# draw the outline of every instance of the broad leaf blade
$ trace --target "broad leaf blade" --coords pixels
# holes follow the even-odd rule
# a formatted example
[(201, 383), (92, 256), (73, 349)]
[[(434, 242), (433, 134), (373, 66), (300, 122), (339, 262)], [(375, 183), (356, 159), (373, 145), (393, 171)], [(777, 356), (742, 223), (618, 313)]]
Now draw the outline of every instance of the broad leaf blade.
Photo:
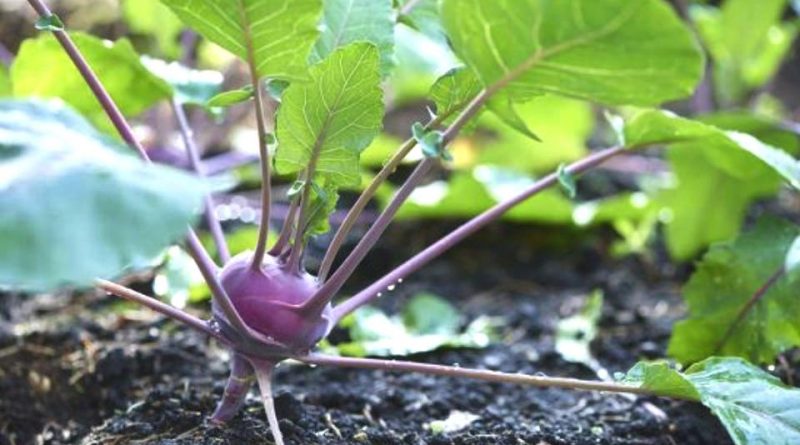
[[(797, 151), (797, 139), (789, 133), (779, 129), (770, 121), (745, 114), (728, 113), (704, 116), (702, 121), (691, 120), (660, 110), (637, 110), (626, 118), (623, 130), (626, 145), (633, 149), (654, 144), (665, 144), (671, 146), (667, 155), (676, 180), (676, 186), (661, 193), (659, 199), (672, 213), (666, 229), (668, 247), (672, 255), (679, 259), (689, 259), (711, 243), (731, 239), (738, 233), (748, 207), (754, 200), (774, 194), (780, 186), (781, 176), (793, 183), (797, 183), (798, 163), (787, 153)], [(743, 134), (738, 131), (746, 131), (758, 137)]]
[(315, 63), (323, 59), (338, 48), (357, 41), (363, 41), (371, 43), (377, 47), (380, 53), (380, 61), (381, 71), (384, 75), (388, 73), (393, 64), (392, 60), (394, 43), (394, 15), (391, 0), (326, 0), (324, 4), (323, 29), (311, 55), (311, 62)]
[(715, 357), (693, 365), (682, 374), (662, 362), (637, 364), (622, 381), (649, 389), (664, 397), (677, 397), (699, 401), (709, 408), (722, 422), (737, 445), (792, 445), (800, 442), (800, 390), (786, 386), (776, 378), (741, 359)]
[(281, 107), (278, 112), (276, 133), (279, 144), (275, 157), (276, 170), (282, 174), (291, 174), (307, 168), (312, 161), (316, 164), (315, 177), (320, 174), (333, 185), (358, 185), (360, 181), (358, 158), (360, 152), (369, 145), (381, 128), (383, 109), (382, 93), (380, 89), (379, 56), (378, 51), (373, 45), (366, 43), (354, 43), (336, 51), (309, 71), (310, 83), (295, 83), (289, 86), (283, 94)]
[(89, 286), (96, 277), (112, 278), (127, 268), (145, 266), (168, 245), (179, 240), (201, 206), (206, 187), (197, 179), (166, 167), (146, 164), (129, 154), (128, 150), (100, 134), (72, 110), (54, 102), (24, 101), (0, 101), (0, 208), (0, 285), (22, 290), (45, 291), (66, 285)]
[(484, 85), (508, 82), (509, 96), (519, 100), (546, 92), (557, 93), (609, 104), (656, 104), (690, 95), (702, 76), (702, 56), (692, 34), (663, 0), (579, 0), (563, 1), (541, 0), (500, 0), (493, 2), (478, 0), (444, 0), (442, 7), (443, 23), (457, 54), (477, 72)]
[(321, 10), (321, 0), (161, 0), (182, 20), (206, 38), (246, 61), (250, 60), (251, 55), (260, 76), (288, 80), (304, 80), (308, 56), (318, 35), (317, 23)]
[[(800, 303), (797, 299), (797, 287), (784, 277), (771, 284), (755, 305), (748, 309), (751, 300), (771, 279), (784, 264), (791, 244), (800, 233), (800, 227), (782, 220), (762, 219), (753, 230), (743, 235), (734, 242), (714, 246), (704, 257), (683, 291), (689, 310), (689, 318), (677, 324), (669, 345), (669, 353), (683, 363), (690, 363), (718, 354), (743, 357), (757, 363), (772, 363), (778, 354), (793, 346), (800, 346), (800, 328), (796, 320), (800, 319)], [(730, 330), (730, 337), (721, 344)], [(744, 318), (737, 320), (744, 310)]]
[[(11, 69), (14, 96), (57, 97), (62, 99), (97, 124), (111, 128), (111, 124), (95, 97), (70, 59), (52, 35), (43, 35), (37, 38), (26, 40), (22, 45)], [(71, 37), (120, 109), (126, 116), (136, 116), (158, 101), (170, 97), (170, 86), (147, 70), (143, 65), (129, 41), (122, 39), (112, 43), (83, 33), (71, 33)]]

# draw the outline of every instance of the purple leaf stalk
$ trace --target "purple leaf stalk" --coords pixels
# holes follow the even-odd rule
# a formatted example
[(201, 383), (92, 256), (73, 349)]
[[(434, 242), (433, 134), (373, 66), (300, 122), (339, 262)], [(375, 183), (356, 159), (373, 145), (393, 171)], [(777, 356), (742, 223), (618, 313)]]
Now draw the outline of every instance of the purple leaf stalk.
[[(400, 207), (431, 170), (439, 165), (438, 158), (427, 158), (420, 162), (354, 249), (334, 271), (332, 264), (349, 231), (379, 187), (414, 146), (414, 139), (405, 142), (367, 188), (345, 218), (323, 260), (319, 276), (315, 277), (306, 272), (303, 265), (304, 231), (309, 213), (310, 187), (305, 187), (300, 197), (294, 198), (276, 243), (268, 250), (266, 244), (271, 198), (268, 141), (263, 105), (262, 83), (256, 70), (252, 39), (245, 35), (251, 78), (254, 90), (262, 176), (262, 216), (256, 249), (230, 258), (219, 221), (213, 216), (210, 197), (205, 202), (206, 219), (223, 265), (219, 267), (202, 246), (193, 230), (189, 228), (184, 245), (197, 264), (211, 290), (213, 320), (204, 321), (169, 305), (120, 285), (104, 280), (96, 280), (97, 287), (105, 292), (139, 303), (216, 339), (232, 351), (231, 370), (224, 394), (211, 418), (212, 422), (225, 423), (238, 413), (253, 382), (258, 383), (269, 424), (276, 444), (283, 444), (272, 398), (272, 377), (275, 366), (286, 359), (294, 359), (308, 364), (423, 373), (544, 387), (650, 394), (648, 390), (625, 384), (516, 374), (401, 361), (335, 357), (312, 353), (315, 347), (343, 317), (376, 298), (384, 289), (409, 275), (453, 247), (466, 237), (499, 218), (511, 208), (558, 182), (556, 173), (543, 177), (525, 190), (476, 216), (353, 296), (333, 307), (332, 300), (385, 231)], [(134, 136), (129, 125), (93, 71), (65, 31), (55, 29), (54, 34), (86, 81), (123, 139), (149, 163), (147, 154)], [(443, 133), (443, 145), (449, 144), (492, 95), (530, 67), (526, 66), (512, 72), (484, 90), (465, 106), (458, 117)], [(622, 146), (595, 152), (565, 168), (567, 173), (578, 176), (625, 150)], [(197, 174), (203, 174), (196, 147), (180, 103), (172, 104), (190, 161)], [(42, 18), (53, 15), (41, 0), (28, 0)], [(312, 156), (309, 167), (301, 174), (301, 178), (313, 178), (316, 157)], [(437, 127), (446, 116), (439, 116), (427, 125), (429, 129)]]

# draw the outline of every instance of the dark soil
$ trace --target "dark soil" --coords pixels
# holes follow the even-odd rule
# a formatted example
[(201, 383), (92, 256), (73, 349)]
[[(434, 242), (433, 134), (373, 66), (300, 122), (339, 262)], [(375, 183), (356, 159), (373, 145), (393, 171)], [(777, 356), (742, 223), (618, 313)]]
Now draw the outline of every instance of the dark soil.
[[(201, 335), (159, 317), (100, 295), (59, 295), (32, 297), (5, 295), (1, 298), (0, 361), (0, 444), (259, 444), (272, 443), (260, 404), (254, 392), (245, 410), (224, 428), (205, 422), (224, 388), (227, 353)], [(408, 374), (284, 365), (279, 368), (276, 381), (276, 406), (288, 444), (507, 444), (511, 445), (606, 444), (730, 444), (718, 421), (700, 405), (666, 400), (551, 389), (541, 389)], [(510, 371), (595, 379), (596, 372), (583, 365), (567, 363), (554, 351), (552, 336), (557, 319), (575, 312), (589, 290), (601, 288), (606, 297), (600, 337), (593, 343), (593, 352), (608, 372), (624, 371), (638, 359), (663, 356), (672, 323), (682, 312), (677, 287), (686, 274), (644, 259), (607, 259), (604, 233), (559, 235), (552, 229), (496, 225), (420, 272), (380, 302), (388, 310), (396, 310), (405, 298), (420, 290), (434, 291), (456, 303), (470, 319), (485, 313), (503, 318), (499, 342), (484, 350), (448, 350), (413, 356), (413, 360)], [(417, 226), (399, 227), (369, 259), (354, 286), (368, 281), (446, 229), (439, 223), (423, 231)], [(445, 418), (455, 410), (479, 416), (469, 427), (449, 434), (434, 434), (427, 425)]]

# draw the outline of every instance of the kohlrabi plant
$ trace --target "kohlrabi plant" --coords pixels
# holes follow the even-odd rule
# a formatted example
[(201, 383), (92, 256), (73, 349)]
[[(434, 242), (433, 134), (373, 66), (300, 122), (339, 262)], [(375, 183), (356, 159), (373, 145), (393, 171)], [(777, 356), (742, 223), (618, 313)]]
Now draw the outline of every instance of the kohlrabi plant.
[[(682, 340), (673, 341), (674, 349), (698, 362), (681, 373), (664, 363), (641, 363), (615, 381), (589, 381), (401, 361), (325, 355), (314, 350), (338, 322), (476, 232), (549, 187), (559, 186), (574, 197), (577, 178), (613, 157), (651, 146), (690, 147), (734, 176), (800, 184), (800, 165), (788, 154), (753, 137), (649, 107), (691, 96), (704, 74), (704, 56), (693, 34), (665, 0), (471, 0), (324, 0), (162, 0), (187, 27), (240, 58), (247, 67), (249, 85), (220, 95), (186, 86), (138, 57), (126, 40), (111, 44), (83, 34), (70, 35), (41, 0), (28, 0), (40, 17), (36, 27), (55, 36), (24, 45), (23, 52), (51, 52), (50, 57), (68, 57), (91, 92), (62, 102), (35, 100), (0, 101), (0, 281), (6, 288), (31, 292), (93, 285), (108, 293), (142, 304), (215, 339), (231, 351), (231, 371), (225, 392), (210, 420), (224, 424), (238, 413), (253, 382), (257, 382), (275, 443), (283, 444), (272, 400), (272, 372), (279, 363), (292, 359), (306, 364), (416, 372), (524, 385), (663, 396), (702, 402), (720, 417), (737, 443), (800, 444), (800, 393), (740, 358), (706, 358), (714, 352), (691, 354)], [(529, 139), (542, 137), (519, 118), (514, 108), (545, 94), (575, 98), (612, 108), (608, 117), (617, 139), (612, 147), (599, 149), (534, 181), (520, 183), (505, 197), (353, 295), (340, 293), (416, 187), (453, 158), (449, 145), (483, 113), (491, 113)], [(411, 134), (367, 183), (333, 235), (314, 275), (305, 268), (309, 239), (329, 230), (329, 218), (341, 189), (362, 187), (358, 156), (380, 132), (384, 113), (383, 81), (393, 70), (394, 25), (400, 20), (448, 43), (463, 65), (437, 80), (430, 95), (435, 107), (429, 121), (414, 124)], [(257, 123), (262, 202), (258, 240), (251, 250), (230, 257), (210, 196), (216, 185), (203, 180), (203, 169), (184, 108), (190, 102), (223, 106), (251, 100)], [(109, 280), (133, 269), (147, 267), (163, 249), (181, 238), (212, 293), (212, 319), (204, 320)], [(195, 175), (152, 164), (125, 117), (163, 99), (170, 100)], [(340, 255), (354, 225), (386, 180), (417, 146), (423, 156), (348, 255)], [(292, 180), (285, 220), (274, 242), (268, 243), (273, 171)], [(41, 95), (44, 80), (26, 80), (23, 60), (11, 70), (15, 90)], [(217, 259), (210, 256), (191, 227), (201, 208), (215, 245)], [(797, 250), (787, 247), (799, 231), (793, 226), (781, 229), (778, 256), (794, 255), (782, 271), (797, 267)], [(52, 88), (74, 91), (75, 71), (49, 80)], [(121, 110), (112, 97), (125, 91), (142, 91)], [(435, 25), (414, 13), (418, 7), (439, 17)], [(269, 97), (278, 106), (272, 122), (264, 106)], [(115, 129), (124, 144), (102, 132)], [(735, 62), (719, 56), (714, 60), (727, 67)], [(124, 152), (130, 147), (141, 161)], [(37, 69), (48, 70), (46, 59)]]

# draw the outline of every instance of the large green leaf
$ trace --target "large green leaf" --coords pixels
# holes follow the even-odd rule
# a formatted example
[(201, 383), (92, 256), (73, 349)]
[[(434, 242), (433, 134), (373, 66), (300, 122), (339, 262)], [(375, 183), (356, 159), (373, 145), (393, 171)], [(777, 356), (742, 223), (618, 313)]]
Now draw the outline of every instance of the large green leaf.
[(168, 6), (188, 25), (195, 29), (206, 38), (248, 62), (251, 55), (260, 76), (288, 80), (305, 80), (308, 56), (318, 35), (317, 24), (322, 9), (321, 0), (161, 0)]
[[(111, 124), (95, 97), (73, 63), (53, 36), (48, 34), (24, 41), (11, 69), (14, 96), (57, 97), (62, 99), (98, 125), (111, 129)], [(170, 97), (171, 89), (166, 83), (149, 72), (143, 65), (129, 41), (122, 39), (112, 43), (83, 33), (71, 33), (72, 38), (122, 112), (128, 116), (134, 116), (144, 111), (158, 101)]]
[(676, 181), (675, 187), (661, 192), (657, 199), (663, 206), (669, 210), (667, 224), (665, 229), (668, 249), (674, 258), (682, 260), (689, 260), (709, 245), (715, 242), (732, 239), (738, 234), (749, 206), (755, 200), (773, 195), (779, 189), (780, 183), (772, 175), (746, 179), (731, 175), (714, 164), (703, 153), (704, 145), (700, 143), (689, 143), (669, 148), (667, 156)]
[(666, 227), (667, 243), (671, 254), (678, 259), (689, 259), (711, 243), (731, 239), (737, 235), (748, 207), (754, 200), (774, 194), (780, 186), (781, 176), (792, 183), (797, 183), (798, 164), (788, 153), (797, 151), (798, 142), (794, 135), (776, 128), (773, 122), (745, 114), (723, 114), (704, 116), (702, 123), (657, 110), (639, 110), (631, 115), (625, 124), (623, 135), (625, 145), (632, 148), (656, 144), (672, 145), (667, 155), (676, 179), (676, 186), (660, 194), (659, 201), (669, 210), (670, 218)]
[(275, 167), (280, 174), (290, 174), (308, 168), (310, 163), (315, 163), (315, 175), (321, 175), (333, 185), (358, 185), (360, 181), (358, 155), (380, 131), (383, 114), (382, 93), (380, 89), (379, 54), (375, 46), (367, 43), (354, 43), (335, 51), (323, 61), (311, 68), (309, 72), (311, 79), (310, 83), (292, 83), (284, 93), (278, 114), (276, 135), (279, 143), (275, 157)]
[(591, 106), (586, 102), (545, 94), (523, 104), (516, 105), (516, 110), (522, 121), (527, 125), (534, 128), (541, 141), (536, 141), (518, 131), (511, 130), (504, 121), (492, 113), (485, 113), (481, 118), (479, 123), (481, 127), (490, 131), (476, 134), (475, 139), (481, 150), (477, 158), (480, 163), (498, 165), (522, 171), (542, 172), (554, 170), (561, 163), (577, 160), (586, 154), (586, 142), (593, 132), (595, 125), (595, 117)]
[(89, 286), (96, 277), (111, 278), (129, 268), (145, 266), (168, 245), (180, 239), (202, 205), (202, 199), (207, 189), (199, 180), (167, 167), (145, 164), (121, 146), (99, 133), (79, 115), (59, 102), (19, 101), (0, 101), (0, 209), (0, 285), (26, 290), (43, 291), (66, 285)]
[[(754, 229), (738, 238), (735, 242), (716, 245), (705, 255), (683, 291), (689, 310), (689, 318), (676, 325), (669, 347), (669, 353), (684, 363), (691, 363), (716, 354), (738, 356), (760, 363), (772, 363), (777, 355), (792, 346), (800, 346), (800, 303), (797, 286), (784, 277), (771, 284), (755, 305), (748, 308), (749, 301), (783, 266), (793, 240), (800, 234), (800, 227), (785, 221), (773, 219), (762, 219)], [(744, 318), (736, 321), (743, 312)]]
[(792, 445), (800, 443), (800, 390), (786, 386), (776, 378), (743, 360), (736, 358), (711, 358), (692, 366), (682, 373), (671, 368), (664, 362), (639, 363), (627, 373), (623, 381), (645, 388), (665, 397), (677, 397), (701, 402), (711, 410), (722, 422), (737, 445)]
[(442, 20), (456, 52), (479, 76), (486, 86), (510, 80), (509, 93), (512, 98), (522, 100), (543, 92), (562, 94), (604, 103), (619, 104), (655, 104), (690, 95), (701, 77), (703, 69), (702, 56), (692, 35), (666, 2), (659, 0), (499, 0), (491, 3), (483, 0), (444, 0), (442, 4)]
[(394, 14), (392, 6), (392, 0), (326, 0), (324, 4), (324, 11), (323, 30), (315, 46), (311, 56), (311, 61), (316, 62), (323, 59), (338, 48), (357, 41), (365, 41), (371, 43), (377, 47), (380, 53), (380, 64), (382, 74), (387, 74), (393, 64), (392, 58), (394, 43)]

